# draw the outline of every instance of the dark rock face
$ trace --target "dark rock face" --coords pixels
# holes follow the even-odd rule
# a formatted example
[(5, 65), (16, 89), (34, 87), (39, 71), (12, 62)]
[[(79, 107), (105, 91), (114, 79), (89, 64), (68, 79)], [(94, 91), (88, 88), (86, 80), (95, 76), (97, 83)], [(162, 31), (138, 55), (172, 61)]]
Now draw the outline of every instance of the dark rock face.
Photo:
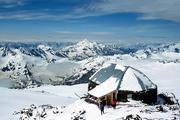
[(4, 47), (2, 50), (2, 55), (0, 56), (4, 57), (8, 55), (9, 54), (14, 55), (12, 56), (16, 55), (16, 52), (15, 52), (9, 48), (8, 47)]
[(130, 114), (131, 115), (127, 115), (125, 119), (126, 120), (142, 120), (142, 118), (137, 114), (134, 115)]
[(143, 103), (150, 104), (155, 104), (157, 101), (157, 88), (155, 89), (150, 89), (147, 91), (134, 92), (132, 91), (118, 91), (117, 98), (118, 102), (119, 101), (127, 102), (127, 98), (129, 94), (132, 95), (132, 99), (137, 100), (139, 100), (143, 102)]
[(175, 52), (178, 53), (180, 53), (180, 49), (176, 48), (175, 47)]
[(15, 69), (15, 65), (12, 63), (10, 63), (1, 69), (3, 72), (10, 71), (14, 71)]
[[(31, 107), (29, 108), (25, 108), (17, 112), (14, 112), (13, 114), (14, 116), (18, 116), (18, 119), (23, 120), (27, 120), (32, 119), (36, 120), (37, 119), (41, 119), (41, 120), (49, 118), (51, 116), (55, 116), (59, 118), (63, 115), (65, 106), (61, 106), (61, 108), (56, 107), (46, 104), (48, 105), (44, 105), (36, 106), (33, 104), (29, 106)], [(86, 120), (85, 114), (86, 116), (86, 111), (82, 109), (82, 110), (72, 112), (71, 115), (71, 120)]]
[(73, 76), (72, 76), (66, 79), (65, 80), (64, 84), (69, 85), (71, 85), (83, 83), (88, 83), (89, 82), (89, 78), (95, 73), (95, 69), (91, 69), (90, 71), (86, 71), (88, 72), (84, 74), (80, 76), (81, 75)]

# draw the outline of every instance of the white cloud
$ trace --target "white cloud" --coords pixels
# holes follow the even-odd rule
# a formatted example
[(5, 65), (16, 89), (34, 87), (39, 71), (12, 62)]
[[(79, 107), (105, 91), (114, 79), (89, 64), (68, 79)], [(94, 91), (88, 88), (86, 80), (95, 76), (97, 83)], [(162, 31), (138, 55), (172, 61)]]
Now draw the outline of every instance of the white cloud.
[(140, 18), (143, 19), (164, 19), (169, 20), (176, 21), (180, 22), (180, 15), (178, 11), (180, 11), (180, 0), (103, 0), (105, 1), (98, 4), (94, 4), (96, 5), (91, 8), (95, 9), (93, 8), (95, 7), (98, 13), (99, 12), (106, 14), (113, 13), (131, 12), (138, 13), (142, 13), (145, 15)]
[[(170, 20), (173, 21), (180, 22), (180, 13), (179, 15), (180, 7), (180, 0), (101, 0), (100, 2), (94, 1), (80, 7), (78, 6), (79, 7), (74, 6), (71, 11), (66, 11), (66, 13), (62, 13), (57, 10), (56, 14), (53, 14), (52, 10), (50, 9), (47, 11), (40, 10), (36, 11), (31, 10), (15, 11), (7, 13), (0, 13), (0, 19), (15, 19), (26, 20), (47, 19), (53, 20), (70, 19), (77, 19), (91, 16), (95, 16), (106, 15), (114, 13), (122, 13), (126, 12), (135, 13), (143, 13), (141, 14), (143, 15), (138, 18), (139, 20), (160, 19)], [(22, 4), (26, 1), (24, 0), (0, 0), (0, 3), (7, 3), (6, 8), (11, 7), (15, 4)]]
[(0, 7), (5, 8), (10, 8), (18, 6), (23, 6), (25, 4), (25, 0), (0, 0)]
[(9, 19), (24, 20), (31, 20), (46, 19), (50, 19), (55, 20), (53, 19), (58, 19), (58, 16), (46, 13), (47, 12), (43, 12), (29, 11), (13, 11), (15, 12), (10, 12), (0, 13), (0, 19)]
[(116, 13), (140, 13), (143, 15), (138, 18), (140, 20), (159, 19), (171, 20), (172, 21), (180, 22), (180, 15), (178, 11), (180, 11), (180, 0), (103, 0), (100, 2), (93, 2), (88, 5), (77, 8), (73, 10), (74, 11), (65, 17), (70, 18), (81, 18), (91, 16), (95, 16), (106, 15)]
[(0, 0), (0, 3), (4, 3), (8, 4), (13, 3), (17, 3), (22, 1), (24, 0)]

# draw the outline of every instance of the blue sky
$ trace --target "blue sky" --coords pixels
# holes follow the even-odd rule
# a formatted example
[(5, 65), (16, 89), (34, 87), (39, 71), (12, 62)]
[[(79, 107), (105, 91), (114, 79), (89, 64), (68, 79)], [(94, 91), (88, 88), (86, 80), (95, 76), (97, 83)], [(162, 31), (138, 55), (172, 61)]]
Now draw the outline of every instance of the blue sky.
[(90, 40), (101, 42), (122, 42), (126, 43), (153, 42), (173, 42), (180, 41), (180, 14), (177, 12), (180, 11), (180, 0), (172, 0), (174, 1), (166, 0), (113, 0), (0, 0), (0, 41), (67, 41), (78, 41), (86, 38)]

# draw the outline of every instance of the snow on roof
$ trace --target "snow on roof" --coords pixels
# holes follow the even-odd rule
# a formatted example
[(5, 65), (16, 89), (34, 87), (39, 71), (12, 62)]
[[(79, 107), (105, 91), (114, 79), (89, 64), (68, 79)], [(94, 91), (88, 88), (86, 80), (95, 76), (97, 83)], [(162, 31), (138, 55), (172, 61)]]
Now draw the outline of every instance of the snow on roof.
[(142, 88), (140, 83), (139, 85), (139, 81), (138, 81), (136, 76), (132, 70), (131, 69), (127, 69), (125, 74), (124, 75), (123, 80), (122, 78), (121, 83), (119, 89), (119, 90), (123, 90), (138, 91), (142, 91), (143, 89)]
[[(124, 72), (126, 68), (123, 66), (116, 64), (107, 64), (100, 69), (91, 77), (90, 76), (90, 80), (99, 84), (102, 83), (112, 76), (119, 76), (117, 77), (121, 78), (123, 74), (123, 70)], [(120, 73), (121, 75), (121, 76), (119, 75)]]
[(110, 78), (101, 84), (95, 87), (95, 88), (88, 92), (90, 94), (96, 97), (98, 97), (98, 98), (103, 96), (107, 94), (112, 92), (112, 91), (116, 90), (118, 85), (119, 81), (116, 77), (110, 77)]
[(115, 69), (122, 70), (120, 71), (125, 71), (127, 69), (123, 66), (118, 64), (116, 64)]
[(148, 77), (140, 71), (134, 68), (130, 67), (126, 67), (119, 65), (115, 64), (111, 64), (105, 67), (104, 67), (96, 72), (90, 79), (91, 80), (96, 83), (100, 84), (93, 89), (88, 92), (90, 94), (96, 97), (100, 97), (112, 92), (112, 91), (116, 90), (120, 90), (137, 91), (141, 91), (145, 90), (152, 89), (156, 88), (156, 85), (150, 81)]
[(143, 90), (152, 89), (156, 88), (156, 86), (145, 74), (138, 70), (134, 68), (130, 67), (128, 68), (131, 69), (135, 75), (139, 83), (139, 85), (140, 83)]

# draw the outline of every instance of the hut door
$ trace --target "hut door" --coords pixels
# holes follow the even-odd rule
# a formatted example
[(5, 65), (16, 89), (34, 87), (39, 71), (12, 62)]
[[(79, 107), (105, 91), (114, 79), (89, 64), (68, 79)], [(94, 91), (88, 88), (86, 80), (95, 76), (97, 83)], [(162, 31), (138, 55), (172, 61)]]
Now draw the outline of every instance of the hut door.
[(116, 92), (113, 92), (113, 99), (116, 99)]

